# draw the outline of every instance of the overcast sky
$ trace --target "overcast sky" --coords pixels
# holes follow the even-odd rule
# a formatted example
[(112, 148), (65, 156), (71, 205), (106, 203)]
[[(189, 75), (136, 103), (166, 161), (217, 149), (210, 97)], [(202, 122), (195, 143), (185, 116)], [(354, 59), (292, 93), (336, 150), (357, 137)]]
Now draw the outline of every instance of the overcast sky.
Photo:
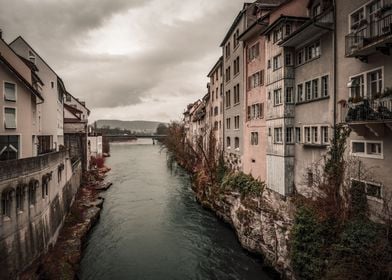
[(0, 26), (3, 30), (5, 41), (10, 42), (19, 35), (24, 37), (64, 80), (67, 90), (77, 97), (86, 101), (92, 112), (90, 119), (151, 120), (166, 121), (179, 119), (186, 105), (203, 96), (206, 92), (207, 74), (221, 54), (219, 46), (226, 32), (242, 6), (243, 0), (39, 0), (0, 0)]

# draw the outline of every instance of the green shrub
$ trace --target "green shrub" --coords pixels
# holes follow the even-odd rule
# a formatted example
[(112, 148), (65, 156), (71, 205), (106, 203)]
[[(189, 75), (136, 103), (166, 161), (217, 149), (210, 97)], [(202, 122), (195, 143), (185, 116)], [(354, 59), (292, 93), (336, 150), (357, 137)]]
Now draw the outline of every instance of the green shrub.
[(302, 206), (297, 211), (292, 232), (291, 255), (292, 266), (299, 279), (319, 279), (322, 274), (324, 263), (323, 252), (322, 248), (323, 244), (322, 239), (323, 241), (322, 227), (318, 221), (314, 212), (310, 208)]
[(255, 179), (250, 175), (245, 174), (241, 172), (237, 172), (239, 173), (229, 174), (223, 179), (222, 183), (222, 187), (226, 190), (232, 190), (240, 192), (242, 196), (252, 195), (253, 196), (261, 195), (264, 189), (265, 185), (266, 184)]

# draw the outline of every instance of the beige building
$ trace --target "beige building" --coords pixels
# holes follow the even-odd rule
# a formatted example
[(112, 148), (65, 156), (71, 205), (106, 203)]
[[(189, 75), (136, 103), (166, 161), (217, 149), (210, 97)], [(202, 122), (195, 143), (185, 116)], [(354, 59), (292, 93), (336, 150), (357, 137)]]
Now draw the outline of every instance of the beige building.
[(43, 84), (41, 87), (42, 95), (45, 100), (42, 104), (39, 104), (37, 112), (38, 124), (38, 154), (42, 154), (60, 149), (60, 145), (64, 145), (63, 124), (63, 103), (64, 95), (66, 91), (63, 83), (59, 76), (55, 72), (35, 50), (20, 36), (13, 40), (9, 45), (17, 55), (32, 63), (32, 65), (38, 69), (39, 77)]
[(2, 112), (0, 115), (0, 161), (7, 160), (25, 158), (34, 156), (37, 152), (36, 137), (38, 132), (37, 113), (38, 104), (44, 101), (39, 89), (40, 83), (35, 73), (4, 41), (0, 37), (0, 76), (1, 90), (0, 107)]
[[(353, 130), (347, 144), (349, 155), (357, 157), (363, 164), (363, 168), (371, 168), (372, 178), (366, 180), (362, 178), (352, 178), (355, 181), (365, 185), (370, 203), (373, 209), (381, 211), (383, 204), (383, 199), (389, 196), (392, 191), (392, 94), (392, 59), (391, 55), (392, 32), (392, 10), (391, 1), (383, 1), (379, 0), (371, 1), (365, 0), (349, 1), (337, 0), (336, 4), (337, 14), (337, 62), (338, 121), (345, 123)], [(357, 174), (361, 174), (360, 169)]]
[[(284, 39), (280, 44), (283, 47), (293, 55), (294, 73), (295, 81), (294, 86), (295, 96), (294, 100), (295, 110), (294, 125), (286, 129), (286, 139), (294, 143), (294, 183), (298, 191), (302, 193), (306, 192), (313, 179), (313, 168), (315, 164), (320, 162), (327, 151), (333, 134), (334, 120), (334, 102), (335, 104), (333, 85), (334, 73), (333, 54), (333, 30), (334, 26), (332, 1), (324, 1), (317, 0), (308, 2), (307, 11), (310, 18), (293, 33)], [(293, 139), (288, 139), (288, 130), (291, 130)]]
[(210, 71), (208, 77), (210, 80), (208, 86), (209, 96), (209, 100), (207, 108), (207, 114), (209, 118), (208, 124), (210, 128), (214, 131), (214, 136), (216, 140), (216, 148), (218, 152), (223, 151), (223, 89), (223, 57), (220, 57), (214, 66)]

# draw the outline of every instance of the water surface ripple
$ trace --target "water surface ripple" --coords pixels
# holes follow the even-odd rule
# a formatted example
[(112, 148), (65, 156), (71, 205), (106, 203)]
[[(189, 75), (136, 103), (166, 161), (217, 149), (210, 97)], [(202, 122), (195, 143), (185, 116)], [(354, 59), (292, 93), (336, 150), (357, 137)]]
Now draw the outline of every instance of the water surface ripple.
[(196, 202), (190, 186), (189, 177), (182, 170), (171, 171), (167, 166), (165, 153), (161, 153), (159, 146), (151, 146), (151, 138), (131, 144), (112, 144), (111, 149), (111, 156), (106, 162), (112, 169), (107, 178), (114, 184), (104, 195), (105, 201), (100, 220), (89, 237), (82, 261), (79, 276), (81, 280), (154, 279), (160, 280), (211, 279), (259, 279), (257, 280), (270, 279), (263, 270), (260, 260), (249, 255), (240, 247), (233, 231), (210, 212), (205, 210)]

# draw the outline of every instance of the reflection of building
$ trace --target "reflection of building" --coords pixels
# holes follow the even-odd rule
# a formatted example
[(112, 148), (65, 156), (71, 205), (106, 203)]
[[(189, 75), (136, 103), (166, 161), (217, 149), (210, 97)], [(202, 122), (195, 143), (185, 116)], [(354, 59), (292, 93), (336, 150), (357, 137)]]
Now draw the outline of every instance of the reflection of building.
[[(348, 153), (359, 158), (363, 164), (362, 168), (372, 168), (373, 175), (371, 180), (355, 177), (356, 182), (365, 185), (371, 207), (380, 212), (383, 207), (383, 199), (392, 194), (392, 178), (391, 173), (392, 155), (392, 59), (390, 55), (392, 39), (392, 14), (391, 1), (369, 1), (365, 0), (351, 1), (338, 0), (337, 5), (337, 47), (338, 51), (337, 56), (338, 61), (337, 65), (338, 121), (345, 123), (353, 130), (347, 143)], [(358, 174), (361, 174), (360, 167), (358, 167)]]
[[(64, 113), (66, 118), (83, 119), (82, 126), (87, 124), (88, 111), (67, 105), (63, 105), (63, 99), (66, 92), (63, 82), (38, 54), (20, 36), (8, 46), (0, 37), (0, 76), (1, 90), (0, 107), (3, 112), (0, 116), (0, 181), (0, 245), (1, 251), (0, 264), (1, 268), (0, 279), (11, 279), (16, 278), (16, 274), (37, 258), (55, 242), (75, 194), (80, 185), (82, 172), (82, 166), (80, 161), (71, 161), (69, 153), (64, 146)], [(82, 158), (87, 158), (87, 146), (84, 153)]]

